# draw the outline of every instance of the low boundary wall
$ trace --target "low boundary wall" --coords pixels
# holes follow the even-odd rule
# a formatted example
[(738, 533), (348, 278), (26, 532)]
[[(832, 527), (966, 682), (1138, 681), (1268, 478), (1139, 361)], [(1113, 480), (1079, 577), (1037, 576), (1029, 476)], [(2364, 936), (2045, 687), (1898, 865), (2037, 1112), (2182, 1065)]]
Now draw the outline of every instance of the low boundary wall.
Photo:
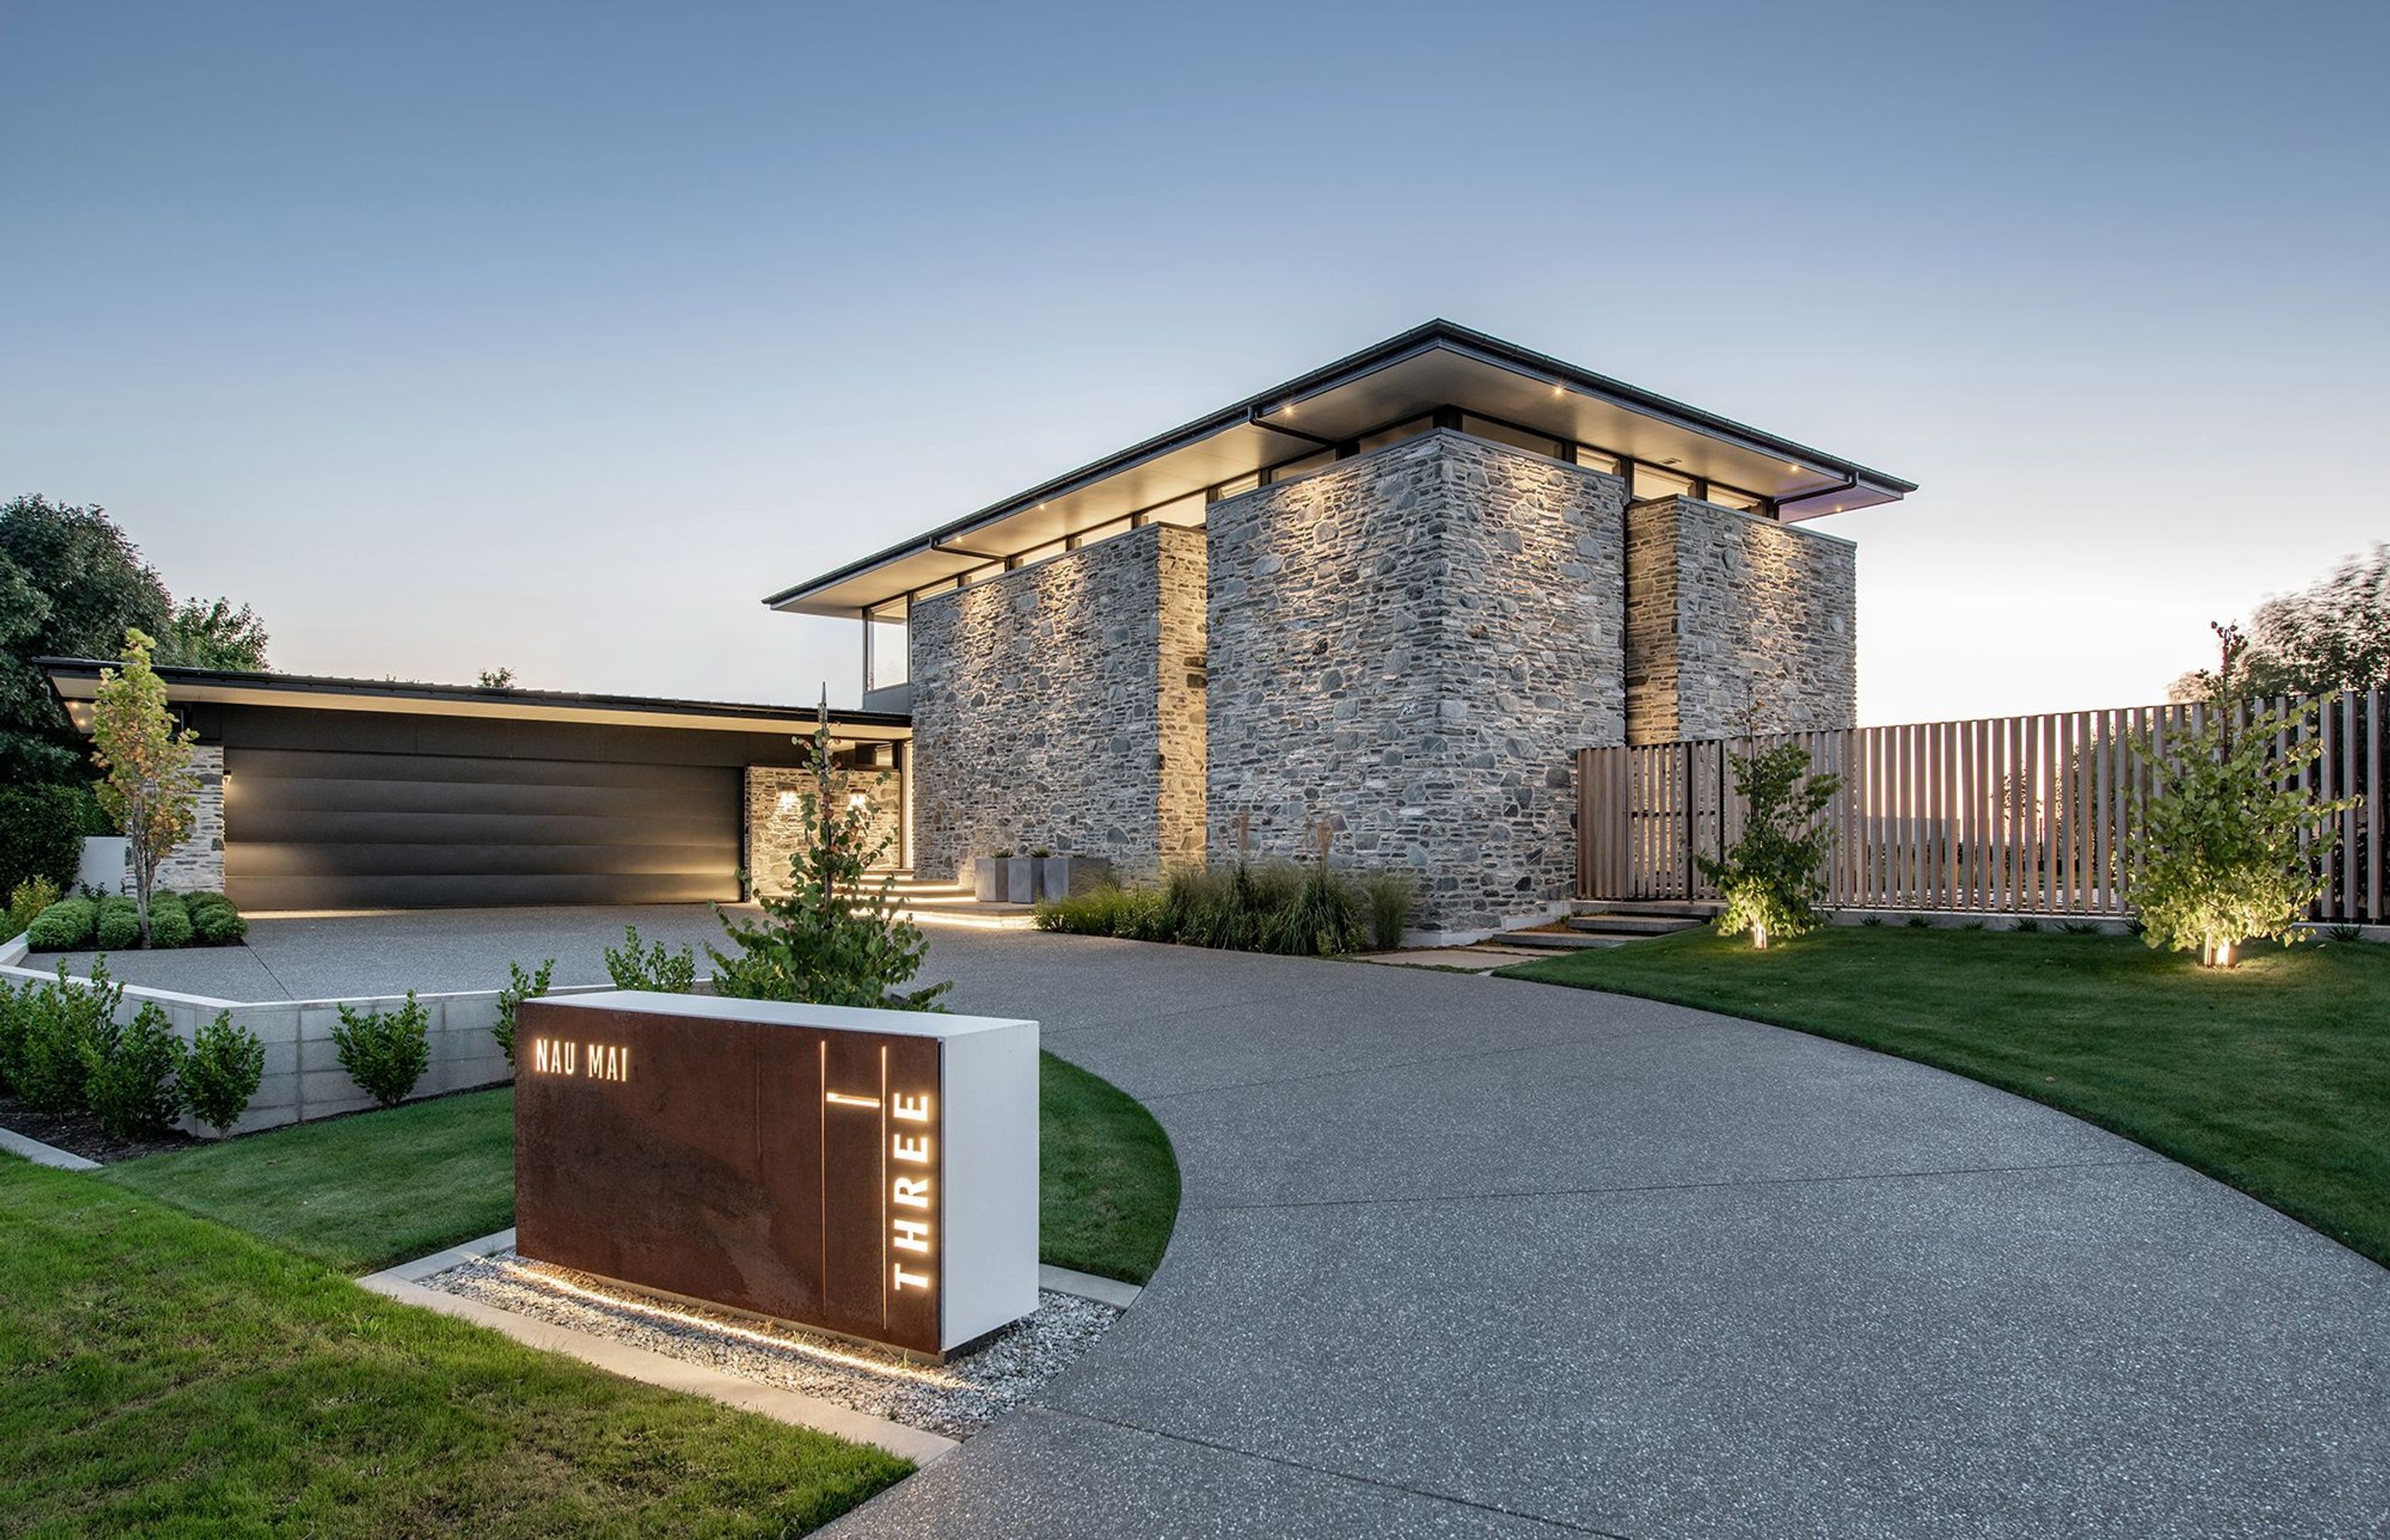
[[(240, 1134), (372, 1108), (376, 1103), (342, 1070), (331, 1032), (340, 1022), (339, 1008), (393, 1010), (404, 1005), (405, 994), (301, 1001), (240, 1002), (184, 994), (127, 983), (116, 1016), (126, 1022), (148, 1002), (163, 1008), (173, 1030), (187, 1043), (222, 1011), (257, 1035), (264, 1049), (263, 1075), (247, 1110), (230, 1133)], [(498, 990), (417, 995), (428, 1017), (429, 1064), (409, 1100), (510, 1083), (514, 1073), (491, 1032), (496, 1021)], [(27, 950), (21, 936), (0, 944), (0, 983), (56, 980), (57, 972), (26, 966)], [(610, 983), (554, 988), (553, 997), (605, 991)], [(186, 1117), (179, 1126), (204, 1138), (215, 1134)]]

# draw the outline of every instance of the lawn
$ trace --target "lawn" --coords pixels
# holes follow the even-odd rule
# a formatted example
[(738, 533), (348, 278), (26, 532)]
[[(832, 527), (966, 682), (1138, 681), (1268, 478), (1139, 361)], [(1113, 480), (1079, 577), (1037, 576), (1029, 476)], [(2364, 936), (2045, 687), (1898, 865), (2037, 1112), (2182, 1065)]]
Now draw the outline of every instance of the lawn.
[[(108, 1166), (107, 1179), (263, 1238), (345, 1273), (360, 1274), (504, 1228), (512, 1223), (512, 1090), (499, 1089), (430, 1100)], [(1041, 1079), (1043, 1255), (1056, 1264), (1142, 1284), (1159, 1262), (1177, 1211), (1178, 1175), (1167, 1137), (1145, 1109), (1110, 1084), (1049, 1054), (1043, 1057)]]
[(2390, 946), (2356, 943), (2253, 948), (2237, 969), (2203, 971), (2182, 954), (2154, 952), (2131, 937), (1837, 926), (1761, 952), (1707, 930), (1514, 966), (1503, 975), (1654, 998), (1791, 1027), (1938, 1066), (2075, 1114), (2226, 1182), (2387, 1265), (2390, 1262)]
[(879, 1451), (630, 1381), (519, 1346), (494, 1333), (365, 1292), (329, 1268), (100, 1179), (0, 1161), (0, 1529), (28, 1535), (323, 1534), (402, 1536), (540, 1534), (789, 1534), (813, 1529), (903, 1475), (910, 1467)]

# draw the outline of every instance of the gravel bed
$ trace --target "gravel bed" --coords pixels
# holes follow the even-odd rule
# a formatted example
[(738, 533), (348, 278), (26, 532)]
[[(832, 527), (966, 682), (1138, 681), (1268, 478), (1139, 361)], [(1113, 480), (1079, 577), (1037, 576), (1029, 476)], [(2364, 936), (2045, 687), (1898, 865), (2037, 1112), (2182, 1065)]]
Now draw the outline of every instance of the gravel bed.
[(536, 1319), (605, 1337), (766, 1384), (821, 1397), (860, 1411), (953, 1438), (967, 1438), (1021, 1403), (1092, 1345), (1121, 1314), (1113, 1307), (1069, 1294), (1041, 1289), (1038, 1309), (978, 1349), (939, 1367), (907, 1362), (898, 1354), (767, 1322), (631, 1295), (585, 1275), (517, 1257), (506, 1251), (421, 1280), (423, 1285)]

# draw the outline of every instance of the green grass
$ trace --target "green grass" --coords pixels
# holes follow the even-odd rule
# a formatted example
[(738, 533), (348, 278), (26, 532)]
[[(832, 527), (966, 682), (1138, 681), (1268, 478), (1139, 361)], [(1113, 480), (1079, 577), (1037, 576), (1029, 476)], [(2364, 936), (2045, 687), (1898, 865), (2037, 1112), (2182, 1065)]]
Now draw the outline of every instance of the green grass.
[[(499, 1089), (442, 1098), (119, 1163), (105, 1170), (107, 1179), (262, 1238), (346, 1273), (360, 1274), (504, 1228), (513, 1222), (512, 1090)], [(1159, 1263), (1179, 1199), (1177, 1169), (1166, 1137), (1145, 1109), (1108, 1083), (1047, 1054), (1041, 1074), (1044, 1259), (1057, 1264), (1142, 1284)]]
[(310, 1534), (375, 1536), (611, 1534), (784, 1535), (812, 1530), (904, 1474), (909, 1466), (880, 1452), (628, 1380), (514, 1344), (494, 1333), (369, 1294), (317, 1263), (161, 1205), (118, 1184), (0, 1161), (0, 1530), (34, 1536)]
[(1180, 1196), (1179, 1174), (1167, 1136), (1142, 1105), (1108, 1082), (1047, 1052), (1041, 1063), (1041, 1255), (1047, 1264), (1142, 1284), (1158, 1265), (1173, 1227)]
[(2254, 948), (2234, 970), (2201, 970), (2184, 955), (2154, 952), (2131, 937), (1831, 927), (1762, 952), (1706, 931), (1517, 965), (1502, 975), (1659, 999), (1783, 1025), (1938, 1066), (2068, 1111), (2229, 1183), (2377, 1261), (2390, 1265), (2390, 946), (2356, 943)]

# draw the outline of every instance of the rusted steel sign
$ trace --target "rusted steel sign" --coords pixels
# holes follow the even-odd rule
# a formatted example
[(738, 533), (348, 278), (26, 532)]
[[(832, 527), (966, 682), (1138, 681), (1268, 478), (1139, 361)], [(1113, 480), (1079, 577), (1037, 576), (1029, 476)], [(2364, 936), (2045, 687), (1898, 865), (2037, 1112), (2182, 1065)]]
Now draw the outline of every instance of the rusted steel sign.
[(519, 1254), (651, 1290), (942, 1356), (1035, 1309), (1037, 1244), (1037, 1023), (618, 991), (524, 1003), (518, 1018), (516, 1121), (517, 1242)]

